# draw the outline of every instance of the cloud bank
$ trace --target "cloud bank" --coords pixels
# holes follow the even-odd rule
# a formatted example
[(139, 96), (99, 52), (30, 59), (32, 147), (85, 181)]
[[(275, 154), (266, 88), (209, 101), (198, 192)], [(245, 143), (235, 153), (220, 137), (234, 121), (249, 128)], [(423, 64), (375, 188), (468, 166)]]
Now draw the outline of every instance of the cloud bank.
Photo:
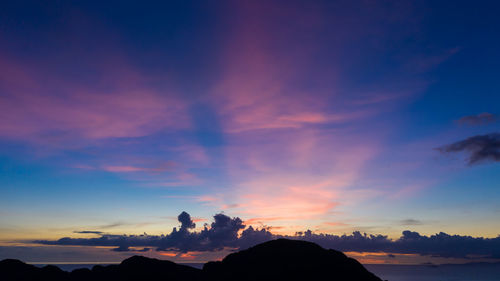
[(500, 161), (500, 133), (492, 133), (490, 134), (473, 136), (464, 140), (460, 141), (447, 145), (437, 148), (440, 152), (445, 153), (449, 153), (464, 152), (469, 153), (468, 164), (471, 165), (483, 162), (491, 161), (496, 162)]
[[(206, 225), (200, 232), (190, 231), (195, 225), (188, 213), (183, 212), (177, 217), (181, 225), (179, 229), (175, 228), (167, 235), (119, 235), (103, 234), (99, 237), (93, 238), (75, 238), (67, 237), (56, 240), (37, 240), (32, 242), (47, 245), (100, 246), (116, 247), (112, 251), (148, 251), (152, 248), (156, 248), (156, 251), (174, 251), (184, 253), (191, 251), (217, 251), (230, 248), (235, 250), (244, 249), (260, 243), (274, 239), (281, 238), (304, 240), (316, 243), (326, 248), (330, 248), (342, 251), (365, 252), (379, 252), (409, 254), (415, 254), (442, 257), (469, 258), (477, 257), (494, 258), (500, 258), (500, 235), (495, 238), (491, 238), (451, 235), (442, 232), (429, 236), (421, 235), (417, 232), (404, 231), (399, 239), (393, 240), (384, 235), (370, 235), (356, 231), (349, 235), (317, 234), (309, 230), (302, 232), (298, 232), (294, 235), (279, 235), (271, 233), (268, 228), (256, 229), (251, 226), (247, 227), (239, 217), (232, 218), (224, 214), (216, 214), (210, 226)], [(143, 250), (132, 250), (131, 247), (141, 247)]]

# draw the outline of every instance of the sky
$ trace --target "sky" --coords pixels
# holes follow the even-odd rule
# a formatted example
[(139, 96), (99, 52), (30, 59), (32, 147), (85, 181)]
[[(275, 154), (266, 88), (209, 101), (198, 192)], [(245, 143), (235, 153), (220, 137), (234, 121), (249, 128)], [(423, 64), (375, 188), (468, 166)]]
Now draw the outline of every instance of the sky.
[(0, 11), (0, 258), (17, 258), (30, 262), (116, 262), (135, 253), (179, 261), (203, 261), (217, 259), (232, 251), (279, 237), (304, 239), (344, 251), (366, 263), (438, 263), (500, 260), (500, 87), (498, 83), (500, 56), (499, 2), (488, 1), (291, 1), (165, 1), (161, 3), (128, 1), (2, 1)]

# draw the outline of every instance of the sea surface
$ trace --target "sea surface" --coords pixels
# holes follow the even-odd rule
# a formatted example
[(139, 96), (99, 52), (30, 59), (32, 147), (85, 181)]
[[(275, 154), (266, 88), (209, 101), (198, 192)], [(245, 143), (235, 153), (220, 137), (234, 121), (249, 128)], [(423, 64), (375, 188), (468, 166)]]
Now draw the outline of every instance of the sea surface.
[[(369, 270), (384, 280), (393, 281), (500, 281), (500, 263), (492, 264), (479, 264), (453, 265), (441, 265), (437, 266), (421, 265), (363, 265)], [(70, 271), (80, 268), (91, 268), (96, 264), (54, 264), (63, 270)], [(197, 268), (202, 268), (203, 263), (187, 263), (183, 265), (188, 265)], [(37, 266), (45, 266), (42, 264), (34, 264)]]
[(441, 265), (437, 266), (421, 265), (364, 265), (367, 269), (382, 279), (390, 281), (500, 281), (500, 263), (493, 264), (477, 264), (455, 265)]

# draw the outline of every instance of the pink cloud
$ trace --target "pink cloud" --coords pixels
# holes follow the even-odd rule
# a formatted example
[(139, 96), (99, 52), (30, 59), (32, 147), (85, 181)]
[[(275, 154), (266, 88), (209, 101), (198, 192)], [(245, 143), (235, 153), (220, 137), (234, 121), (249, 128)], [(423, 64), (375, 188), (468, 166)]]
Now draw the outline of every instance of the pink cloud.
[[(321, 100), (320, 93), (316, 91), (313, 99), (310, 93), (292, 85), (304, 74), (304, 65), (307, 70), (307, 60), (311, 53), (311, 46), (300, 42), (294, 42), (299, 50), (280, 50), (280, 54), (270, 51), (276, 48), (273, 38), (276, 34), (270, 32), (274, 17), (264, 17), (262, 21), (251, 20), (254, 16), (262, 12), (256, 4), (244, 3), (238, 12), (240, 17), (247, 20), (238, 21), (238, 33), (230, 37), (229, 43), (223, 54), (223, 77), (213, 90), (214, 97), (217, 102), (217, 109), (223, 121), (224, 129), (228, 132), (241, 132), (260, 129), (300, 128), (309, 124), (321, 124), (347, 117), (340, 114), (333, 114), (325, 111), (326, 106)], [(281, 20), (285, 20), (296, 11), (286, 9), (280, 13)], [(277, 11), (272, 6), (266, 14)], [(295, 23), (302, 27), (310, 24), (306, 23)], [(335, 75), (331, 72), (330, 80), (335, 79)]]
[[(35, 142), (54, 143), (63, 141), (76, 140), (81, 141), (86, 139), (90, 140), (121, 137), (139, 137), (154, 133), (166, 128), (177, 129), (189, 126), (189, 120), (185, 112), (185, 103), (171, 94), (160, 93), (149, 86), (140, 75), (133, 71), (125, 72), (120, 79), (110, 79), (105, 88), (100, 85), (83, 85), (70, 81), (62, 81), (54, 74), (44, 72), (40, 67), (12, 60), (6, 62), (3, 55), (0, 65), (0, 71), (4, 74), (0, 79), (0, 87), (6, 92), (0, 99), (0, 136)], [(107, 74), (102, 73), (104, 81)], [(129, 81), (138, 81), (133, 83)]]
[(175, 147), (168, 147), (168, 150), (173, 151), (179, 153), (179, 157), (183, 159), (187, 162), (192, 163), (203, 165), (207, 165), (210, 163), (210, 159), (207, 153), (205, 148), (199, 145), (187, 144)]
[(245, 224), (248, 225), (262, 224), (264, 222), (280, 221), (285, 220), (290, 218), (286, 217), (266, 217), (268, 218), (262, 217), (258, 217), (254, 218), (251, 218), (244, 221)]
[(167, 196), (163, 196), (163, 198), (168, 198), (183, 199), (203, 204), (210, 205), (215, 205), (216, 203), (220, 203), (221, 199), (219, 197), (211, 195), (165, 195)]
[(204, 196), (199, 196), (194, 199), (198, 202), (205, 203), (211, 203), (218, 202), (220, 199), (214, 196), (208, 195), (202, 195)]
[[(231, 182), (231, 192), (222, 197), (220, 203), (223, 209), (230, 207), (251, 222), (264, 221), (275, 221), (287, 224), (299, 221), (307, 224), (308, 220), (328, 217), (341, 203), (350, 186), (357, 180), (364, 165), (377, 153), (381, 132), (368, 131), (360, 133), (348, 128), (334, 128), (335, 125), (348, 125), (373, 115), (377, 110), (344, 108), (352, 97), (341, 97), (338, 83), (338, 69), (333, 65), (313, 65), (316, 46), (289, 35), (280, 23), (291, 22), (294, 27), (306, 31), (312, 26), (322, 24), (321, 14), (315, 9), (304, 14), (317, 15), (317, 22), (290, 21), (290, 16), (296, 16), (294, 9), (285, 9), (282, 14), (273, 9), (262, 11), (252, 4), (245, 3), (237, 28), (238, 33), (229, 36), (227, 48), (223, 50), (221, 78), (212, 90), (213, 104), (220, 119), (227, 143), (225, 150), (225, 167)], [(304, 80), (318, 82), (310, 89), (299, 84)], [(283, 33), (276, 32), (276, 25), (283, 29)], [(253, 20), (258, 14), (260, 21)]]
[(365, 163), (377, 153), (377, 146), (369, 146), (363, 142), (351, 140), (350, 146), (346, 146), (350, 139), (342, 141), (322, 132), (315, 131), (309, 133), (297, 134), (269, 137), (258, 137), (262, 142), (256, 142), (252, 137), (239, 145), (232, 146), (227, 150), (229, 174), (233, 180), (231, 193), (222, 199), (223, 207), (228, 207), (223, 202), (231, 202), (232, 211), (240, 214), (251, 222), (261, 222), (265, 224), (271, 222), (285, 227), (283, 232), (294, 233), (293, 225), (300, 225), (312, 227), (324, 219), (328, 219), (336, 212), (338, 207), (345, 204), (345, 200), (349, 197), (349, 204), (356, 204), (362, 201), (364, 197), (348, 196), (352, 195), (351, 185), (356, 182)]
[(103, 166), (102, 169), (109, 172), (123, 173), (124, 172), (143, 172), (154, 171), (158, 171), (158, 169), (156, 168), (135, 167), (133, 166)]
[(73, 167), (78, 169), (89, 170), (101, 170), (109, 172), (118, 173), (126, 173), (145, 172), (150, 173), (175, 172), (179, 165), (179, 164), (173, 161), (156, 161), (149, 159), (141, 158), (135, 157), (137, 158), (126, 157), (126, 159), (115, 160), (113, 161), (108, 157), (107, 161), (124, 163), (128, 164), (113, 164), (91, 165), (82, 164), (74, 165)]

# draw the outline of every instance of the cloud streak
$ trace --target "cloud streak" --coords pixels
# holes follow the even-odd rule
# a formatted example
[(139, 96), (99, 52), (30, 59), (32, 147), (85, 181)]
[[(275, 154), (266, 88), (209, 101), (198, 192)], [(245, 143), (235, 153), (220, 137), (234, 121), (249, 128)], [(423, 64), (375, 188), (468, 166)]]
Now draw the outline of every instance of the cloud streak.
[(81, 234), (95, 234), (100, 235), (104, 233), (105, 232), (99, 231), (74, 231), (74, 233)]
[(465, 116), (457, 120), (457, 123), (461, 125), (484, 125), (495, 122), (498, 118), (496, 115), (486, 112), (475, 115), (471, 115)]

